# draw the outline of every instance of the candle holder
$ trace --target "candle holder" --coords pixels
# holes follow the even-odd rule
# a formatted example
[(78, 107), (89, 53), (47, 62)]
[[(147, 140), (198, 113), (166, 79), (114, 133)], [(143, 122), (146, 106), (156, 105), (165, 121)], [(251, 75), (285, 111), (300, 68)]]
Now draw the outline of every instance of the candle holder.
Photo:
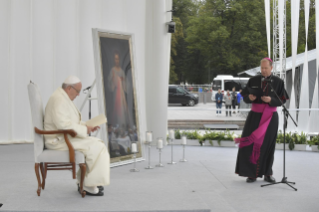
[(183, 144), (182, 143), (183, 149), (183, 159), (180, 160), (180, 162), (187, 162), (187, 160), (185, 158), (185, 146), (187, 145)]
[(184, 134), (182, 137), (183, 154), (183, 159), (180, 160), (180, 162), (187, 162), (187, 160), (185, 158), (185, 147), (187, 143), (187, 138)]
[(161, 153), (162, 149), (159, 149), (159, 164), (155, 165), (157, 167), (164, 167), (164, 166), (161, 162)]
[(146, 139), (147, 139), (145, 143), (147, 145), (148, 149), (148, 166), (144, 168), (147, 169), (153, 169), (153, 168), (150, 164), (151, 154), (150, 156), (151, 148), (152, 137), (152, 133), (151, 131), (147, 131), (146, 134)]
[(170, 141), (171, 149), (171, 162), (170, 162), (167, 164), (173, 165), (177, 163), (173, 161), (173, 140), (171, 137)]
[(134, 152), (133, 155), (134, 162), (133, 163), (133, 169), (130, 169), (130, 172), (139, 172), (140, 170), (136, 168), (136, 152)]

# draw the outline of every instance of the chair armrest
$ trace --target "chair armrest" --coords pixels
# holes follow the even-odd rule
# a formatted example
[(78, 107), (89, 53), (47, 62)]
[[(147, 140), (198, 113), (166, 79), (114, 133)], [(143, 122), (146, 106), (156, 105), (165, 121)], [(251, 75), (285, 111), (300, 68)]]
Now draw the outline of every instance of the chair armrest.
[(64, 134), (64, 138), (69, 150), (69, 157), (70, 163), (75, 163), (75, 151), (73, 146), (69, 140), (67, 136), (68, 134), (72, 137), (74, 137), (78, 134), (75, 131), (71, 129), (65, 130), (47, 131), (41, 130), (35, 127), (35, 131), (37, 134), (41, 134), (45, 135), (46, 134)]
[(36, 127), (35, 128), (35, 132), (38, 134), (44, 134), (42, 135), (47, 134), (68, 134), (72, 137), (74, 137), (78, 134), (73, 130), (71, 129), (63, 130), (47, 131), (41, 130)]

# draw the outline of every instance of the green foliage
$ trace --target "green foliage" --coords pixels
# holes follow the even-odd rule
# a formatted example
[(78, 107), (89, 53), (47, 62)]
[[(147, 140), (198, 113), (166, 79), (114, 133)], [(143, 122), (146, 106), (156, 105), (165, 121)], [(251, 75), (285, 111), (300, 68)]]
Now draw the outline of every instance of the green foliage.
[[(221, 140), (228, 140), (233, 141), (234, 135), (233, 131), (232, 133), (228, 130), (224, 132), (219, 132), (208, 130), (207, 129), (203, 135), (199, 134), (198, 130), (192, 131), (185, 131), (175, 130), (175, 138), (177, 139), (181, 139), (182, 136), (186, 136), (188, 140), (189, 139), (198, 140), (201, 145), (207, 141), (209, 141), (210, 144), (213, 145), (213, 140), (217, 140), (219, 145), (220, 145)], [(167, 135), (167, 139), (169, 139), (169, 138)]]
[(318, 145), (317, 146), (319, 150), (319, 136), (314, 136), (308, 141), (307, 141), (310, 146), (314, 145)]
[(277, 135), (276, 142), (277, 143), (279, 144), (284, 142), (283, 139), (283, 134), (281, 130), (279, 130)]
[[(178, 25), (179, 29), (172, 36), (172, 48), (170, 82), (173, 83), (186, 82), (199, 84), (211, 82), (214, 77), (219, 74), (230, 74), (235, 75), (239, 72), (258, 66), (261, 58), (268, 56), (264, 4), (264, 0), (256, 0), (252, 1), (244, 0), (173, 0), (174, 14), (174, 20)], [(310, 5), (308, 39), (308, 50), (316, 48), (315, 9), (315, 0), (310, 0)], [(305, 48), (305, 24), (304, 1), (301, 0), (300, 5), (299, 30), (298, 39), (298, 53), (304, 52)], [(291, 8), (290, 1), (286, 1), (287, 22), (287, 57), (291, 56)], [(272, 26), (272, 9), (270, 22)]]
[[(297, 144), (306, 144), (307, 142), (307, 134), (303, 132), (301, 132), (300, 136), (297, 132), (293, 133), (290, 132), (285, 134), (286, 143), (289, 144), (289, 149), (292, 150), (294, 149), (296, 143)], [(281, 130), (279, 130), (277, 135), (276, 142), (277, 143), (284, 143), (284, 136)]]
[(181, 135), (180, 130), (175, 130), (175, 139), (181, 139)]
[(170, 70), (169, 83), (171, 84), (178, 83), (178, 77), (176, 73), (175, 72), (175, 67), (174, 63), (173, 56), (177, 56), (177, 51), (176, 47), (178, 43), (179, 40), (184, 38), (183, 27), (183, 25), (179, 17), (173, 17), (173, 21), (176, 23), (175, 27), (175, 33), (172, 34), (171, 41), (171, 51), (170, 66)]

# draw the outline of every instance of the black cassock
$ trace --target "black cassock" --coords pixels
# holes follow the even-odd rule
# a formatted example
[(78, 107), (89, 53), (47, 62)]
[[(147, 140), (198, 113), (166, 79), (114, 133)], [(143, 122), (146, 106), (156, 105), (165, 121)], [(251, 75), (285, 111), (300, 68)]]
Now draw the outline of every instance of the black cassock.
[[(254, 144), (245, 147), (239, 148), (237, 157), (236, 168), (235, 173), (242, 176), (253, 178), (261, 177), (264, 175), (268, 176), (273, 174), (272, 169), (274, 158), (274, 154), (276, 142), (277, 133), (278, 129), (278, 113), (274, 112), (266, 132), (263, 143), (260, 150), (260, 156), (257, 164), (250, 163), (250, 157), (252, 154), (253, 146)], [(274, 107), (281, 106), (281, 101), (285, 102), (289, 98), (287, 93), (284, 87), (284, 83), (279, 77), (271, 75), (265, 81), (263, 76), (259, 75), (251, 78), (248, 82), (246, 86), (241, 93), (243, 100), (247, 103), (267, 104), (257, 97), (255, 101), (250, 101), (248, 88), (257, 89), (262, 89), (264, 96), (270, 96), (272, 101), (268, 105)], [(250, 136), (252, 132), (258, 128), (262, 113), (250, 111), (246, 120), (244, 128), (242, 133), (242, 137)], [(275, 94), (271, 87), (266, 84), (270, 83), (277, 93), (281, 100), (278, 99)]]

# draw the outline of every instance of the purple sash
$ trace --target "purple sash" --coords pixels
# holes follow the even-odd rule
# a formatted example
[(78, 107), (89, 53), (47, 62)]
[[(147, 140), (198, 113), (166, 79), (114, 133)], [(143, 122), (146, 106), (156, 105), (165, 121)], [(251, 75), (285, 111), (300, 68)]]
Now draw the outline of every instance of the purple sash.
[(260, 149), (263, 143), (265, 135), (273, 114), (273, 112), (276, 112), (277, 108), (278, 107), (271, 107), (267, 104), (257, 104), (253, 103), (252, 105), (252, 109), (251, 110), (258, 113), (262, 113), (262, 116), (260, 121), (259, 126), (250, 136), (241, 138), (236, 138), (234, 139), (235, 143), (239, 143), (239, 148), (240, 148), (254, 144), (252, 154), (250, 158), (251, 163), (256, 164), (259, 158), (260, 154)]

